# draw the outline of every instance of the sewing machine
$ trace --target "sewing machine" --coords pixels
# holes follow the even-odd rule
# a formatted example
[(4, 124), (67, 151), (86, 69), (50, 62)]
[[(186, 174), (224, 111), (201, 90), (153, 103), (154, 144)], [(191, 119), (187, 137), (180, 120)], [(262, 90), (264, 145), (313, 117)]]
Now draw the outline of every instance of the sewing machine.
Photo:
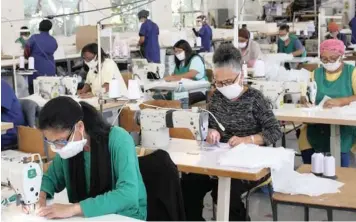
[(73, 77), (59, 77), (55, 76), (51, 77), (47, 76), (38, 77), (33, 81), (34, 83), (34, 93), (37, 94), (41, 95), (44, 99), (50, 99), (55, 98), (61, 95), (69, 95), (73, 96), (76, 95), (77, 91), (78, 83), (79, 83), (78, 78), (75, 74)]
[(165, 65), (160, 63), (148, 63), (146, 59), (132, 59), (133, 67), (133, 74), (139, 78), (141, 86), (145, 84), (147, 82), (154, 80), (158, 80), (163, 78), (164, 77), (165, 69)]
[(150, 148), (166, 148), (169, 144), (170, 139), (169, 132), (169, 128), (188, 128), (193, 134), (198, 141), (205, 140), (208, 132), (208, 124), (209, 114), (206, 112), (197, 110), (196, 112), (191, 111), (168, 109), (143, 109), (143, 110), (136, 112), (135, 119), (137, 124), (141, 126), (141, 130), (142, 146)]
[[(30, 158), (26, 158), (22, 155), (3, 155), (2, 151), (1, 172), (1, 180), (2, 184), (11, 188), (16, 194), (8, 198), (2, 199), (2, 205), (6, 206), (11, 203), (16, 201), (17, 205), (21, 204), (29, 206), (30, 210), (34, 210), (34, 205), (38, 202), (40, 194), (40, 190), (42, 179), (42, 163), (41, 158), (39, 154), (30, 154)], [(40, 162), (40, 164), (34, 162), (36, 156)]]

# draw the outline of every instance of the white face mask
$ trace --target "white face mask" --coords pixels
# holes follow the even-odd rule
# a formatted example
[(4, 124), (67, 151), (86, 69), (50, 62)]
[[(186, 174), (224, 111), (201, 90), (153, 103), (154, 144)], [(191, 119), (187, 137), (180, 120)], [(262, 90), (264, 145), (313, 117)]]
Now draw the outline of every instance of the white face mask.
[(239, 41), (238, 46), (238, 47), (242, 49), (245, 48), (246, 48), (247, 44), (247, 42), (242, 42), (240, 43)]
[(175, 55), (176, 57), (179, 61), (183, 61), (185, 58), (185, 52), (183, 51), (180, 53)]
[(84, 136), (82, 132), (82, 140), (76, 141), (72, 141), (74, 140), (74, 136), (71, 141), (66, 144), (68, 145), (66, 145), (60, 149), (58, 149), (53, 146), (51, 146), (51, 150), (54, 152), (58, 153), (61, 158), (66, 159), (70, 158), (77, 155), (78, 154), (83, 151), (84, 147), (87, 142), (87, 139), (84, 139)]
[(221, 93), (228, 99), (230, 100), (236, 98), (240, 95), (243, 90), (243, 86), (240, 85), (239, 82), (240, 77), (238, 77), (238, 80), (234, 83), (230, 85), (221, 87), (217, 87), (217, 90)]
[(97, 69), (96, 68), (98, 64), (98, 60), (97, 62), (96, 57), (89, 62), (84, 61), (86, 62), (85, 63), (89, 68), (91, 70)]
[(336, 62), (332, 63), (322, 63), (322, 65), (327, 71), (332, 72), (336, 71), (341, 65), (340, 59), (339, 58)]
[(287, 41), (289, 38), (289, 34), (287, 32), (287, 35), (283, 36), (278, 37), (283, 41)]

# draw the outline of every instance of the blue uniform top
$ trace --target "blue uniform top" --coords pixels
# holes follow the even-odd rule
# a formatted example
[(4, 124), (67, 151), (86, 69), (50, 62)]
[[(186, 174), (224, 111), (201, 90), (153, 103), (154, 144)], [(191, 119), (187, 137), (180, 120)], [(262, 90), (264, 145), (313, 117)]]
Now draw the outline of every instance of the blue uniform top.
[(350, 22), (349, 24), (351, 28), (352, 32), (351, 42), (354, 44), (356, 44), (356, 17), (354, 17)]
[(38, 71), (31, 76), (29, 76), (29, 84), (32, 84), (33, 79), (35, 79), (39, 76), (54, 76), (56, 73), (56, 67), (54, 58), (54, 54), (58, 47), (57, 40), (47, 32), (41, 32), (40, 34), (36, 34), (31, 36), (26, 45), (30, 50), (30, 56), (34, 57), (35, 63), (35, 69)]
[(3, 135), (1, 135), (1, 148), (11, 145), (16, 144), (17, 142), (17, 133), (16, 126), (25, 124), (25, 122), (21, 106), (14, 92), (14, 91), (6, 81), (2, 80), (1, 81), (1, 121), (4, 122), (11, 122), (14, 124), (14, 128), (7, 131), (7, 133)]
[(151, 20), (147, 19), (141, 26), (139, 33), (139, 36), (144, 36), (145, 38), (143, 45), (144, 45), (144, 55), (148, 62), (159, 63), (160, 63), (160, 48), (158, 39), (159, 33), (159, 28), (156, 23), (152, 22)]
[(211, 27), (207, 24), (205, 24), (200, 28), (199, 32), (199, 36), (200, 36), (202, 41), (202, 45), (203, 49), (202, 48), (201, 52), (210, 52), (212, 37), (212, 31)]

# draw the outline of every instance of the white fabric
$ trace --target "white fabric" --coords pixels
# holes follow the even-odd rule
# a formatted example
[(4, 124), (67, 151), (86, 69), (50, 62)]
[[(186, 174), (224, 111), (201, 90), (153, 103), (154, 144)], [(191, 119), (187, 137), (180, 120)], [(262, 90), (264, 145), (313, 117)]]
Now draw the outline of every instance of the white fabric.
[(271, 171), (274, 191), (277, 192), (289, 194), (301, 194), (311, 196), (318, 196), (323, 194), (340, 192), (339, 189), (344, 184), (339, 182), (328, 179), (320, 178), (317, 177), (312, 174), (301, 174), (295, 171), (294, 170), (294, 151), (282, 148), (275, 148), (261, 147), (254, 145), (241, 144), (219, 156), (218, 162), (220, 165), (233, 167), (254, 169), (259, 168), (271, 168)]

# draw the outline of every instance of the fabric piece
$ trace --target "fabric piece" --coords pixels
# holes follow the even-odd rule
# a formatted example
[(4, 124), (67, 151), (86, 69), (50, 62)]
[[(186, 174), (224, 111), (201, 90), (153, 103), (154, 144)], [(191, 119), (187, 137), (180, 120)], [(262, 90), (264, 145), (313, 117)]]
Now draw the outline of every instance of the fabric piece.
[(326, 51), (332, 52), (336, 53), (340, 55), (344, 55), (345, 51), (345, 47), (343, 42), (337, 39), (327, 39), (329, 40), (324, 40), (320, 45), (320, 52), (321, 54)]
[[(110, 214), (117, 214), (142, 220), (146, 220), (146, 212), (147, 202), (146, 191), (140, 171), (134, 143), (131, 136), (123, 129), (118, 127), (113, 127), (109, 136), (109, 150), (111, 155), (113, 187), (111, 191), (93, 198), (89, 198), (80, 202), (81, 208), (85, 217), (92, 217)], [(70, 183), (69, 166), (68, 160), (60, 158), (57, 154), (47, 172), (43, 177), (41, 191), (46, 192), (49, 198), (53, 198), (54, 194), (60, 192), (66, 188), (67, 189), (69, 202), (72, 202), (72, 191)], [(85, 162), (86, 182), (90, 181), (89, 173), (90, 164), (89, 160), (90, 152), (85, 152)]]
[(158, 37), (159, 35), (159, 28), (156, 23), (152, 22), (152, 21), (148, 19), (140, 26), (139, 36), (143, 36), (145, 39), (143, 45), (144, 51), (144, 55), (148, 62), (159, 63), (160, 63), (160, 49)]
[(102, 87), (105, 83), (110, 83), (114, 77), (120, 81), (120, 91), (122, 95), (127, 96), (128, 96), (128, 93), (126, 85), (118, 67), (116, 63), (112, 60), (113, 59), (106, 58), (102, 64), (101, 75), (102, 84), (101, 86), (100, 79), (98, 73), (97, 74), (95, 70), (90, 70), (87, 75), (86, 81), (85, 83), (90, 85), (93, 94), (96, 95), (101, 91)]

